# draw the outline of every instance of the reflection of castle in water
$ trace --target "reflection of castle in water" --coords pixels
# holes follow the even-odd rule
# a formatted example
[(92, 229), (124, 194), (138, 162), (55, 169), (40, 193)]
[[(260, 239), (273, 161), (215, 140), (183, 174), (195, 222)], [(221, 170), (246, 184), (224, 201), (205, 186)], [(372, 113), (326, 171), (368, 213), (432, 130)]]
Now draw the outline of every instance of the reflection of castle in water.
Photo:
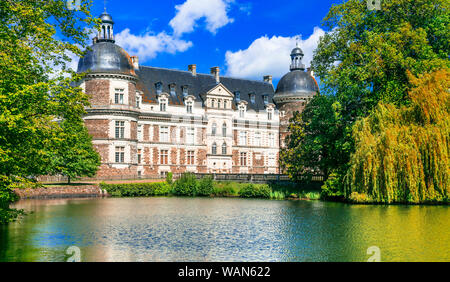
[(201, 173), (237, 173), (268, 174), (279, 173), (278, 161), (280, 148), (286, 135), (288, 121), (294, 111), (301, 111), (307, 102), (319, 89), (310, 71), (306, 72), (302, 63), (303, 51), (297, 47), (291, 53), (291, 71), (280, 80), (275, 92), (271, 76), (265, 76), (263, 81), (248, 80), (221, 76), (218, 67), (211, 68), (211, 74), (196, 73), (196, 65), (190, 65), (187, 71), (183, 71), (152, 67), (140, 66), (137, 57), (131, 57), (120, 47), (114, 43), (113, 19), (106, 11), (100, 17), (102, 21), (101, 29), (90, 50), (79, 62), (78, 72), (90, 71), (80, 85), (90, 97), (91, 106), (85, 118), (85, 122), (93, 138), (93, 142), (102, 159), (102, 165), (98, 173), (99, 177), (126, 176), (130, 177), (163, 175), (170, 171), (174, 173), (192, 172)]

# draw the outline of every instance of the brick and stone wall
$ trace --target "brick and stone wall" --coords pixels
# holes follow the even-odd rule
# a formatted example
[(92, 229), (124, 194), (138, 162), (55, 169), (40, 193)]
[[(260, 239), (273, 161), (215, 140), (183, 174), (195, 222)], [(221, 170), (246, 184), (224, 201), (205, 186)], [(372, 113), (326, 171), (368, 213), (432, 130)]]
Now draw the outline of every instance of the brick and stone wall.
[(90, 80), (85, 81), (85, 91), (89, 96), (90, 94), (90, 102), (92, 106), (100, 106), (109, 105), (110, 103), (110, 97), (109, 93), (110, 89), (110, 81), (106, 79), (94, 79)]
[(82, 185), (78, 186), (72, 186), (48, 187), (20, 189), (15, 189), (14, 192), (22, 199), (52, 198), (58, 198), (81, 197), (96, 197), (104, 195), (100, 189), (99, 185)]

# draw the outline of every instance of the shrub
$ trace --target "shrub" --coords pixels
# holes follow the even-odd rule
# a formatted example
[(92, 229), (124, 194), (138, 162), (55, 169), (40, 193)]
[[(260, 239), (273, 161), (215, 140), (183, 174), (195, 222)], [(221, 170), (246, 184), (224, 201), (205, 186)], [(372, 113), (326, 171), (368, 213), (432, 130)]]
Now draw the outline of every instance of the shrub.
[(349, 201), (352, 203), (370, 203), (371, 201), (367, 194), (363, 193), (353, 192), (349, 197)]
[(198, 191), (197, 195), (202, 196), (209, 196), (212, 194), (214, 194), (214, 189), (213, 180), (211, 176), (206, 176), (201, 179), (198, 184)]
[(147, 183), (140, 183), (118, 184), (107, 184), (102, 182), (100, 185), (101, 189), (105, 189), (111, 196), (116, 197), (138, 197), (159, 196), (168, 195), (171, 190), (171, 186), (165, 182)]
[(166, 178), (166, 183), (170, 185), (174, 184), (173, 183), (173, 174), (172, 172), (168, 172)]
[(271, 194), (271, 190), (268, 185), (257, 185), (249, 184), (242, 188), (239, 192), (240, 197), (247, 198), (270, 198)]
[(338, 174), (334, 173), (332, 173), (325, 182), (323, 186), (321, 188), (321, 192), (320, 197), (326, 200), (343, 200), (344, 198), (343, 189), (343, 185), (342, 176)]
[(215, 183), (213, 192), (215, 196), (223, 197), (230, 196), (236, 196), (238, 195), (237, 190), (237, 188), (232, 183), (227, 182), (225, 183)]
[(181, 196), (196, 196), (198, 192), (198, 182), (195, 175), (191, 173), (185, 173), (176, 181), (175, 181), (173, 189), (174, 194)]

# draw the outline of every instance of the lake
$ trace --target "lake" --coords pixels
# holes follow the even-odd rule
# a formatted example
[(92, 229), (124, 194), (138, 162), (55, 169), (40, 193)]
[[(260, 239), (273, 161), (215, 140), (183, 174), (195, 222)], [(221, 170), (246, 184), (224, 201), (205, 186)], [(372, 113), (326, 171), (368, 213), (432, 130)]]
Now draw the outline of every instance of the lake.
[(81, 249), (81, 261), (273, 261), (277, 262), (330, 261), (366, 261), (373, 255), (367, 254), (368, 247), (379, 247), (381, 261), (450, 261), (450, 210), (448, 206), (369, 206), (317, 201), (292, 201), (252, 200), (228, 198), (188, 198), (162, 197), (158, 198), (108, 198), (24, 200), (18, 202), (13, 206), (33, 213), (7, 226), (0, 226), (0, 261), (65, 261), (68, 257), (65, 253), (68, 247), (75, 246)]

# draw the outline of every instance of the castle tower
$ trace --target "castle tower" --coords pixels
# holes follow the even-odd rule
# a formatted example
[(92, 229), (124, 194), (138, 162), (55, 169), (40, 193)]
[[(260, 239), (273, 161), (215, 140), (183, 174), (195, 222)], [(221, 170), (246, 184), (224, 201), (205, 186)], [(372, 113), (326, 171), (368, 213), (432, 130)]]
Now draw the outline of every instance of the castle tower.
[(137, 173), (137, 162), (136, 158), (137, 144), (137, 124), (139, 113), (136, 101), (138, 94), (136, 88), (137, 77), (134, 64), (127, 52), (115, 44), (113, 28), (114, 22), (111, 16), (105, 11), (100, 16), (101, 26), (91, 48), (79, 61), (77, 73), (87, 73), (80, 86), (90, 97), (91, 106), (86, 109), (87, 113), (84, 118), (86, 126), (93, 137), (94, 146), (101, 156), (102, 164), (98, 177), (112, 178), (126, 176), (135, 177)]
[(316, 81), (309, 70), (306, 73), (304, 64), (301, 62), (304, 55), (303, 51), (297, 46), (291, 51), (291, 59), (290, 72), (283, 76), (279, 82), (277, 88), (274, 98), (274, 100), (280, 112), (280, 147), (284, 147), (285, 143), (284, 141), (288, 133), (289, 120), (293, 117), (294, 111), (302, 112), (308, 102), (318, 91), (318, 85)]

